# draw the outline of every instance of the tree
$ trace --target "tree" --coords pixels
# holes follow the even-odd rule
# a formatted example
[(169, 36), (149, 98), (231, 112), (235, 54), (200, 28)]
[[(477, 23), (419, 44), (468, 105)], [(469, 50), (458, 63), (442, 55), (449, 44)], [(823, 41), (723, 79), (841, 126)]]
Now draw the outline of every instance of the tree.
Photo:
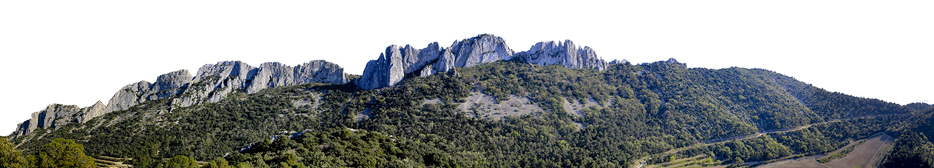
[(165, 168), (199, 168), (199, 166), (195, 160), (184, 155), (179, 155), (174, 157), (168, 161), (162, 166)]
[(39, 155), (36, 159), (37, 166), (41, 168), (60, 168), (64, 167), (73, 168), (90, 168), (97, 167), (94, 158), (85, 155), (83, 145), (75, 143), (74, 141), (69, 139), (58, 138), (41, 148)]
[(7, 137), (0, 136), (0, 151), (0, 167), (9, 168), (22, 168), (26, 167), (28, 162), (23, 156), (21, 151), (14, 149), (14, 145), (8, 141)]
[(218, 158), (210, 162), (206, 165), (203, 167), (208, 168), (231, 168), (228, 161), (226, 159), (222, 158)]

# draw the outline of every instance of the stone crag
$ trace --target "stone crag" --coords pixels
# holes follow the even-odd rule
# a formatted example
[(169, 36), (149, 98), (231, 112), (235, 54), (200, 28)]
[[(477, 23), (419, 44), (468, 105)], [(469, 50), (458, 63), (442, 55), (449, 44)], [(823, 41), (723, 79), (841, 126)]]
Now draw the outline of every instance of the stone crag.
[(181, 107), (191, 106), (201, 103), (210, 103), (217, 102), (225, 98), (231, 92), (255, 93), (267, 88), (294, 85), (317, 82), (335, 84), (343, 84), (349, 81), (342, 68), (336, 64), (321, 60), (316, 60), (293, 67), (276, 62), (261, 64), (258, 68), (239, 61), (225, 61), (214, 64), (207, 64), (200, 68), (196, 76), (192, 76), (188, 70), (180, 70), (160, 75), (154, 84), (145, 80), (127, 85), (117, 91), (106, 105), (99, 101), (92, 106), (81, 108), (75, 105), (69, 105), (53, 104), (41, 111), (33, 113), (30, 119), (20, 124), (10, 138), (16, 138), (28, 134), (38, 128), (49, 129), (55, 129), (70, 123), (84, 123), (95, 117), (103, 115), (110, 112), (124, 110), (141, 103), (152, 100), (171, 98), (173, 105)]
[(403, 77), (409, 75), (422, 77), (441, 72), (448, 72), (460, 67), (470, 67), (503, 60), (515, 60), (526, 63), (541, 65), (558, 65), (569, 68), (604, 70), (609, 64), (598, 56), (592, 48), (576, 46), (572, 41), (567, 40), (563, 43), (551, 41), (547, 42), (540, 42), (532, 46), (528, 51), (516, 52), (509, 48), (502, 38), (488, 34), (483, 34), (472, 38), (455, 41), (449, 48), (441, 48), (437, 42), (430, 43), (426, 48), (416, 49), (410, 45), (403, 47), (391, 45), (382, 53), (378, 59), (369, 61), (361, 78), (354, 82), (363, 89), (373, 89), (393, 86), (401, 81)]
[[(292, 67), (276, 62), (263, 63), (256, 68), (240, 61), (225, 61), (202, 66), (194, 76), (187, 70), (180, 70), (161, 75), (152, 83), (145, 80), (127, 85), (116, 92), (106, 105), (100, 102), (88, 107), (82, 108), (72, 105), (53, 104), (41, 111), (33, 113), (32, 118), (22, 123), (10, 138), (26, 135), (38, 128), (54, 128), (70, 123), (83, 123), (93, 118), (110, 112), (124, 110), (147, 101), (171, 98), (172, 106), (185, 107), (205, 103), (213, 103), (225, 99), (230, 93), (239, 92), (250, 94), (269, 88), (317, 82), (336, 84), (344, 84), (350, 82), (340, 66), (323, 60), (317, 60)], [(591, 47), (579, 47), (569, 40), (562, 42), (540, 42), (532, 46), (528, 51), (514, 52), (501, 37), (488, 34), (483, 34), (468, 39), (456, 40), (447, 49), (434, 42), (423, 48), (418, 49), (410, 45), (403, 46), (389, 45), (378, 59), (367, 62), (363, 75), (353, 83), (364, 89), (374, 89), (393, 86), (400, 82), (407, 76), (424, 76), (445, 72), (456, 74), (455, 68), (476, 66), (503, 60), (510, 60), (539, 65), (557, 65), (570, 68), (604, 70), (608, 64), (627, 62), (625, 60), (608, 63), (598, 56)]]

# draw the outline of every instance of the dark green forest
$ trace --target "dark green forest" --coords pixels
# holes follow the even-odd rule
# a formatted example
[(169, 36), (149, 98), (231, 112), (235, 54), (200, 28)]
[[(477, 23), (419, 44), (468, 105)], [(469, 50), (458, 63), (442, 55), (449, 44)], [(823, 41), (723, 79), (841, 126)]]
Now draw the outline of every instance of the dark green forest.
[[(361, 90), (352, 83), (341, 85), (309, 84), (271, 88), (254, 94), (234, 93), (222, 101), (186, 107), (173, 106), (170, 98), (144, 102), (127, 110), (113, 112), (81, 124), (71, 124), (48, 130), (38, 129), (28, 136), (10, 140), (24, 156), (39, 155), (43, 146), (58, 138), (71, 139), (83, 145), (86, 155), (128, 158), (134, 167), (161, 167), (169, 165), (192, 165), (192, 160), (206, 162), (205, 167), (569, 167), (628, 167), (644, 162), (657, 163), (704, 154), (731, 164), (821, 154), (841, 148), (851, 140), (883, 133), (899, 137), (884, 165), (888, 167), (902, 167), (906, 164), (931, 166), (933, 144), (925, 135), (932, 135), (930, 104), (915, 104), (904, 106), (879, 100), (855, 97), (818, 88), (778, 73), (762, 69), (732, 68), (718, 69), (690, 68), (674, 61), (639, 64), (614, 64), (602, 71), (525, 64), (511, 61), (501, 61), (425, 77), (409, 76), (396, 86), (371, 90)], [(526, 115), (508, 116), (498, 119), (475, 117), (476, 109), (465, 111), (457, 109), (474, 91), (494, 97), (497, 103), (509, 100), (510, 96), (523, 97), (544, 110)], [(565, 109), (565, 103), (586, 103), (590, 100), (598, 104), (577, 111)], [(769, 134), (740, 140), (723, 140), (733, 137), (763, 133)], [(808, 127), (792, 131), (776, 131), (797, 127)], [(424, 103), (435, 98), (441, 103)]]

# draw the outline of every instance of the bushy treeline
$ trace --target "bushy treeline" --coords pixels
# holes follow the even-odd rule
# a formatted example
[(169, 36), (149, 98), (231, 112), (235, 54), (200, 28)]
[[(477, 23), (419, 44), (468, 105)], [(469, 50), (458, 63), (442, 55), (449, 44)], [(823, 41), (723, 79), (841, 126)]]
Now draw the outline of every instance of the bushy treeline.
[(8, 141), (8, 138), (0, 136), (0, 167), (7, 168), (60, 168), (64, 167), (73, 168), (95, 168), (97, 165), (94, 158), (85, 155), (83, 145), (75, 143), (74, 140), (58, 138), (53, 140), (49, 143), (44, 145), (38, 150), (36, 155), (23, 155), (21, 151), (14, 149), (14, 145)]

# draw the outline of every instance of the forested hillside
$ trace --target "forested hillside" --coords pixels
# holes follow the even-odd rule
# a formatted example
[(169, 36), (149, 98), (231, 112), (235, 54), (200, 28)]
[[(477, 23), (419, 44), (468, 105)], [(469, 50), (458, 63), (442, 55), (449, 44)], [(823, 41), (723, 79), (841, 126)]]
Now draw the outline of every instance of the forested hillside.
[[(909, 126), (901, 121), (920, 121), (930, 117), (931, 111), (921, 112), (922, 105), (904, 106), (879, 100), (862, 98), (827, 91), (775, 72), (761, 69), (732, 68), (720, 69), (691, 68), (672, 60), (641, 64), (611, 64), (604, 70), (565, 68), (557, 65), (545, 66), (509, 61), (502, 61), (464, 68), (425, 77), (409, 76), (393, 87), (364, 90), (353, 84), (308, 84), (271, 88), (252, 94), (232, 92), (222, 101), (186, 107), (173, 106), (170, 98), (148, 101), (126, 110), (113, 112), (81, 124), (71, 124), (52, 130), (37, 129), (29, 135), (10, 140), (27, 155), (36, 155), (41, 147), (57, 138), (73, 139), (84, 146), (87, 155), (132, 158), (130, 163), (138, 167), (155, 167), (166, 164), (167, 159), (182, 155), (217, 165), (221, 163), (235, 166), (354, 167), (620, 167), (637, 165), (643, 162), (656, 163), (703, 154), (728, 163), (762, 161), (785, 157), (821, 154), (841, 148), (850, 139), (862, 139), (881, 132), (894, 134), (910, 128), (930, 128), (930, 126)], [(525, 98), (543, 110), (521, 115), (505, 115), (500, 119), (479, 117), (478, 113), (485, 110), (503, 114), (516, 114), (503, 109), (474, 107), (458, 108), (473, 95), (488, 95), (496, 100), (487, 104), (498, 104), (514, 97)], [(914, 129), (921, 135), (905, 134), (895, 145), (921, 141), (933, 133), (930, 129)], [(725, 139), (763, 133), (769, 134), (731, 141)], [(911, 155), (898, 153), (903, 148), (895, 147), (894, 156)], [(584, 108), (568, 108), (576, 104), (585, 104)]]

